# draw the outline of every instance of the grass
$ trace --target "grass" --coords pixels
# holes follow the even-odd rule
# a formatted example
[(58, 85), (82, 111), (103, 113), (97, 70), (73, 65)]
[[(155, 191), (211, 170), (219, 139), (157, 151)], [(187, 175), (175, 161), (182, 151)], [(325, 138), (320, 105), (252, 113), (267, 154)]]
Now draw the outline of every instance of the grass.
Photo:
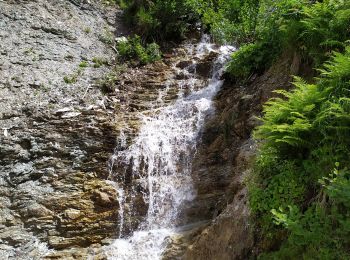
[(85, 68), (89, 66), (89, 63), (86, 61), (82, 61), (79, 65), (80, 68)]
[(79, 77), (82, 73), (82, 68), (79, 67), (75, 72), (69, 75), (64, 76), (63, 79), (66, 84), (72, 84), (76, 83)]
[(99, 40), (104, 43), (108, 45), (113, 45), (115, 41), (114, 33), (111, 31), (106, 27), (102, 30), (104, 31), (99, 35)]

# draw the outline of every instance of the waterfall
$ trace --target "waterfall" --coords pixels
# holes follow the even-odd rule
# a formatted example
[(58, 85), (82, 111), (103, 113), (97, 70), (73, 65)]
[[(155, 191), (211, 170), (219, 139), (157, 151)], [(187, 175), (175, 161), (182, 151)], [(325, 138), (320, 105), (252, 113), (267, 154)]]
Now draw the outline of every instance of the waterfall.
[[(199, 60), (213, 51), (219, 54), (212, 66), (211, 78), (207, 79), (207, 84), (198, 89), (194, 87), (196, 80), (195, 63), (183, 69), (177, 69), (179, 73), (185, 73), (189, 77), (184, 80), (177, 80), (178, 98), (170, 104), (155, 109), (152, 113), (140, 114), (141, 125), (138, 134), (128, 146), (123, 134), (118, 148), (111, 159), (111, 176), (117, 180), (116, 187), (119, 194), (118, 200), (120, 205), (119, 218), (119, 231), (120, 237), (104, 250), (108, 259), (129, 260), (153, 260), (160, 259), (167, 245), (167, 238), (175, 234), (178, 228), (183, 222), (180, 216), (183, 210), (194, 198), (196, 194), (191, 180), (191, 163), (206, 116), (213, 111), (212, 100), (222, 85), (221, 77), (224, 65), (234, 48), (226, 46), (218, 47), (209, 43), (207, 37), (203, 37), (202, 41), (196, 45), (187, 45), (187, 50), (195, 60)], [(144, 218), (135, 230), (128, 228), (130, 235), (124, 236), (127, 213), (131, 219), (135, 207), (134, 202), (141, 193), (146, 213)], [(113, 171), (114, 168), (120, 169), (123, 165), (124, 171)], [(190, 93), (185, 89), (184, 84), (189, 85)], [(162, 92), (157, 100), (162, 100)]]

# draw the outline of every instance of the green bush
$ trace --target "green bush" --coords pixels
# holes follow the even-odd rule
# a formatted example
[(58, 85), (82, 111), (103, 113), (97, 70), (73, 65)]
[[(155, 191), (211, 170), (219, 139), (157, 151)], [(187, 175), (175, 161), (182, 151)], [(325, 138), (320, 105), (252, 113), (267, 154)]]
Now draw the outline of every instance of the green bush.
[[(236, 31), (232, 31), (228, 34), (237, 42), (248, 42), (248, 45), (244, 45), (235, 53), (228, 69), (229, 74), (235, 78), (243, 78), (247, 77), (254, 72), (261, 72), (268, 68), (272, 61), (280, 54), (282, 50), (290, 49), (302, 53), (305, 60), (309, 59), (317, 67), (329, 58), (333, 50), (343, 52), (346, 46), (346, 42), (350, 37), (350, 3), (340, 0), (316, 2), (308, 2), (301, 0), (280, 0), (276, 1), (268, 0), (263, 0), (258, 3), (259, 7), (255, 19), (248, 15), (238, 21), (238, 27), (234, 26), (237, 21), (231, 20), (233, 23), (231, 27), (236, 29), (241, 27), (240, 32)], [(246, 12), (251, 13), (256, 9), (256, 5), (252, 4)], [(245, 19), (253, 19), (255, 23), (246, 23)]]
[[(305, 259), (349, 259), (350, 225), (350, 174), (349, 170), (350, 140), (350, 47), (346, 47), (344, 53), (334, 53), (330, 61), (326, 63), (320, 71), (320, 75), (315, 84), (308, 84), (297, 78), (295, 84), (296, 88), (290, 92), (278, 91), (285, 97), (272, 99), (264, 108), (263, 124), (255, 132), (255, 137), (263, 141), (256, 163), (254, 174), (249, 185), (250, 206), (258, 224), (264, 233), (270, 235), (276, 233), (282, 227), (289, 232), (288, 238), (278, 251), (266, 253), (260, 257), (270, 259), (294, 259), (298, 257)], [(336, 168), (331, 174), (334, 165), (336, 161)]]
[(148, 44), (145, 46), (141, 43), (141, 38), (137, 35), (133, 37), (129, 37), (126, 41), (120, 41), (117, 45), (117, 49), (120, 57), (125, 60), (130, 60), (138, 62), (142, 65), (143, 65), (154, 62), (161, 59), (161, 52), (159, 47), (160, 46), (155, 43)]
[(234, 53), (227, 67), (226, 71), (232, 76), (238, 79), (244, 79), (248, 78), (251, 74), (256, 73), (262, 73), (266, 69), (270, 67), (273, 61), (279, 52), (278, 46), (274, 46), (268, 42), (261, 42), (255, 43), (248, 44), (241, 46), (239, 50)]
[(186, 0), (131, 0), (126, 3), (125, 10), (125, 18), (128, 23), (135, 27), (136, 33), (142, 36), (142, 38), (149, 40), (173, 40), (177, 41), (183, 39), (185, 33), (190, 25), (190, 22), (193, 18), (194, 12), (191, 12), (186, 3)]
[[(232, 3), (237, 10), (229, 15), (226, 10), (226, 17), (229, 17), (229, 26), (225, 26), (232, 29), (223, 34), (226, 41), (231, 37), (230, 41), (241, 45), (238, 51), (234, 53), (227, 69), (228, 74), (232, 77), (242, 81), (254, 73), (260, 74), (270, 67), (274, 60), (280, 55), (282, 50), (288, 45), (292, 43), (291, 39), (295, 38), (298, 33), (297, 27), (295, 22), (299, 17), (291, 10), (299, 10), (301, 7), (301, 1), (285, 0), (272, 1), (268, 0), (242, 2), (237, 0), (226, 2), (226, 9), (230, 10)], [(236, 13), (239, 17), (234, 19)], [(288, 29), (285, 28), (288, 23)]]
[[(283, 226), (290, 231), (290, 235), (284, 245), (276, 252), (263, 255), (263, 258), (272, 259), (292, 259), (301, 257), (304, 259), (350, 259), (349, 245), (350, 239), (349, 235), (350, 231), (350, 222), (349, 213), (350, 205), (349, 201), (350, 197), (350, 175), (348, 169), (339, 170), (335, 168), (334, 173), (320, 181), (323, 187), (320, 200), (311, 204), (305, 212), (301, 212), (300, 208), (290, 205), (288, 210), (279, 209), (271, 211), (274, 217), (276, 224)], [(327, 199), (332, 201), (327, 203)], [(338, 163), (336, 167), (340, 167)]]

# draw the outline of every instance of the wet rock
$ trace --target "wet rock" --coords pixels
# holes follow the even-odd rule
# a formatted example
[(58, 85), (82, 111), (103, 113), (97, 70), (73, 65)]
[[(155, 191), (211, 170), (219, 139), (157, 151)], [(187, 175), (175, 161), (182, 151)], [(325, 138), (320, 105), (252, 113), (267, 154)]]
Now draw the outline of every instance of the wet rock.
[(193, 64), (193, 61), (191, 60), (187, 60), (183, 61), (180, 61), (180, 62), (176, 64), (176, 68), (177, 67), (181, 69), (184, 69), (188, 67)]
[(206, 78), (210, 77), (210, 75), (212, 67), (213, 62), (217, 56), (217, 53), (213, 52), (211, 52), (206, 58), (206, 59), (201, 61), (196, 64), (195, 69), (196, 73), (201, 76), (201, 77)]
[(188, 213), (194, 221), (204, 219), (211, 220), (211, 224), (204, 228), (190, 241), (188, 246), (183, 253), (183, 259), (190, 260), (212, 259), (229, 260), (254, 258), (256, 253), (256, 242), (254, 238), (254, 231), (251, 227), (249, 221), (250, 214), (248, 204), (247, 189), (243, 181), (251, 172), (251, 163), (257, 151), (257, 144), (251, 139), (252, 129), (261, 123), (257, 118), (262, 112), (262, 106), (267, 99), (275, 95), (272, 90), (279, 89), (286, 89), (290, 87), (291, 64), (296, 58), (292, 55), (287, 55), (278, 60), (274, 66), (262, 76), (257, 77), (244, 87), (230, 85), (233, 83), (226, 82), (216, 98), (216, 115), (208, 120), (203, 135), (202, 143), (199, 148), (193, 164), (193, 179), (198, 192), (197, 197)]
[(110, 187), (107, 186), (102, 189), (94, 191), (93, 195), (93, 199), (97, 205), (104, 207), (108, 207), (112, 205), (118, 205), (117, 197), (118, 195), (116, 191), (116, 190), (111, 187)]
[(185, 80), (190, 78), (191, 76), (191, 75), (185, 72), (181, 72), (177, 74), (175, 78), (175, 79), (180, 80)]

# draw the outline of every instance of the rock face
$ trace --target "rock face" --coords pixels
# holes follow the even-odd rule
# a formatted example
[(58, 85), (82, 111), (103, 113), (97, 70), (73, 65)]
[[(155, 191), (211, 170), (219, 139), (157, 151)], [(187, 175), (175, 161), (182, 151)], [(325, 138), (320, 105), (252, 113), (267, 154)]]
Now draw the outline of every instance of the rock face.
[(208, 121), (203, 134), (202, 143), (194, 161), (193, 178), (198, 191), (198, 195), (193, 208), (192, 217), (198, 220), (209, 220), (209, 224), (192, 238), (190, 244), (180, 258), (188, 260), (200, 260), (204, 259), (219, 260), (248, 259), (256, 254), (255, 249), (254, 230), (250, 227), (249, 218), (249, 209), (247, 203), (247, 190), (244, 181), (251, 171), (251, 162), (256, 152), (257, 145), (251, 138), (253, 128), (260, 123), (255, 117), (261, 115), (262, 105), (273, 95), (272, 91), (276, 89), (286, 89), (290, 88), (291, 77), (288, 75), (302, 73), (304, 68), (300, 67), (300, 58), (296, 55), (286, 54), (268, 71), (264, 75), (251, 79), (250, 83), (243, 87), (227, 81), (216, 99), (216, 115)]
[[(106, 108), (106, 98), (94, 84), (98, 78), (107, 73), (111, 68), (105, 64), (113, 64), (113, 51), (107, 43), (113, 38), (115, 11), (92, 1), (46, 0), (23, 1), (19, 0), (0, 1), (0, 177), (0, 259), (38, 259), (47, 254), (48, 258), (67, 259), (73, 257), (84, 258), (89, 250), (93, 252), (105, 239), (115, 236), (119, 206), (116, 200), (116, 190), (107, 179), (108, 175), (107, 162), (116, 144), (116, 131), (114, 127), (114, 109)], [(96, 64), (103, 59), (103, 64)]]
[[(104, 6), (98, 1), (71, 0), (47, 1), (42, 0), (24, 1), (18, 0), (0, 1), (0, 192), (0, 259), (85, 259), (89, 256), (104, 260), (103, 246), (110, 243), (118, 234), (119, 203), (116, 183), (119, 177), (110, 175), (111, 170), (119, 170), (108, 164), (115, 148), (119, 146), (124, 133), (129, 144), (140, 125), (139, 112), (146, 114), (151, 110), (167, 104), (175, 99), (178, 93), (176, 81), (186, 80), (187, 74), (179, 75), (178, 70), (194, 63), (181, 47), (166, 55), (165, 61), (138, 68), (124, 68), (114, 60), (115, 54), (111, 44), (116, 36), (127, 30), (119, 25), (120, 11)], [(135, 211), (130, 219), (125, 219), (125, 232), (135, 229), (147, 212), (145, 203), (137, 195), (133, 202)], [(207, 79), (212, 61), (217, 54), (212, 54), (199, 62), (197, 84), (194, 88), (202, 86)], [(98, 86), (108, 93), (102, 94)], [(184, 82), (183, 89), (190, 89)], [(183, 241), (180, 247), (184, 249)]]

